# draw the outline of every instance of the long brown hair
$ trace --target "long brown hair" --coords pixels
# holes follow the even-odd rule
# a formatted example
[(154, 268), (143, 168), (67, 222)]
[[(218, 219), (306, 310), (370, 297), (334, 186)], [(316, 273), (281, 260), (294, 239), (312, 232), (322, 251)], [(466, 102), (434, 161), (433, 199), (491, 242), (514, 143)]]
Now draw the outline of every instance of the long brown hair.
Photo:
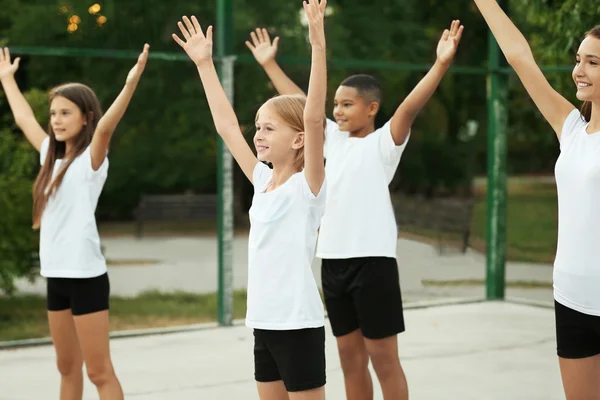
[[(589, 101), (585, 101), (581, 109), (581, 113), (583, 118), (588, 122), (591, 120), (592, 108), (592, 103)], [(600, 25), (598, 25), (592, 29), (585, 34), (585, 38), (590, 37), (590, 36), (600, 40)]]
[(75, 139), (72, 152), (54, 179), (52, 177), (56, 161), (66, 156), (66, 143), (57, 141), (50, 122), (48, 125), (49, 145), (45, 160), (36, 179), (33, 190), (33, 228), (39, 228), (42, 215), (50, 197), (58, 190), (69, 167), (72, 163), (90, 144), (98, 122), (102, 115), (100, 103), (95, 93), (88, 86), (78, 83), (69, 83), (56, 87), (50, 91), (49, 104), (57, 97), (63, 97), (75, 103), (82, 113), (87, 123), (82, 128), (81, 132)]
[[(306, 97), (302, 95), (279, 95), (266, 101), (261, 108), (268, 107), (276, 113), (281, 119), (283, 123), (297, 132), (305, 132), (304, 121), (304, 111), (306, 103)], [(296, 156), (294, 162), (294, 166), (298, 172), (304, 168), (304, 146), (297, 150)], [(256, 121), (259, 118), (260, 108), (256, 115)], [(323, 126), (326, 127), (326, 119)]]

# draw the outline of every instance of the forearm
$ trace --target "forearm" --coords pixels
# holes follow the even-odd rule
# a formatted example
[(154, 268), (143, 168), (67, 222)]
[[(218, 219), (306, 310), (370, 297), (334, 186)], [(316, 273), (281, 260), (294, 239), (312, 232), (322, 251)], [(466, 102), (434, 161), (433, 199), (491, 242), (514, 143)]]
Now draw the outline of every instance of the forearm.
[(117, 126), (125, 113), (128, 106), (132, 98), (137, 86), (137, 83), (126, 83), (123, 89), (103, 116), (98, 123), (95, 134), (98, 135), (106, 135), (109, 137), (113, 134)]
[(20, 90), (14, 76), (2, 78), (1, 83), (7, 98), (8, 102), (13, 114), (16, 124), (21, 127), (22, 119), (31, 118), (35, 118), (33, 111)]
[(500, 48), (510, 64), (521, 60), (524, 53), (533, 58), (530, 46), (524, 36), (510, 19), (497, 2), (496, 0), (474, 0), (477, 6), (497, 41)]
[(216, 129), (221, 136), (225, 135), (233, 129), (239, 131), (239, 124), (234, 111), (219, 80), (213, 61), (209, 61), (204, 63), (197, 67), (202, 82)]
[(435, 92), (445, 74), (449, 67), (437, 61), (436, 62), (429, 71), (405, 99), (399, 109), (402, 109), (403, 112), (414, 120), (418, 114), (424, 107)]
[(299, 94), (304, 95), (304, 92), (288, 77), (275, 60), (273, 60), (261, 66), (275, 87), (279, 94), (284, 95), (288, 95)]
[(323, 48), (313, 48), (308, 93), (304, 113), (305, 124), (315, 124), (322, 128), (324, 118), (326, 101), (327, 87), (326, 50)]

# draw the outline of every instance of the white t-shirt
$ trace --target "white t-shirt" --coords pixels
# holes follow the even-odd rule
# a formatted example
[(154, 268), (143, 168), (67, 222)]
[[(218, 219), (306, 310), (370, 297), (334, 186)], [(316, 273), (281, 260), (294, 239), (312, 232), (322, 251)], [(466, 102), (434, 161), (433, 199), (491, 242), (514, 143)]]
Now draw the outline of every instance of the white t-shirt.
[(324, 309), (311, 267), (314, 256), (318, 230), (325, 206), (326, 182), (316, 196), (312, 193), (305, 178), (304, 172), (294, 174), (284, 184), (272, 191), (265, 192), (271, 182), (272, 170), (267, 166), (258, 162), (253, 173), (254, 197), (249, 213), (251, 225), (249, 237), (247, 313), (246, 318), (246, 325), (252, 328), (274, 330), (289, 330), (320, 327), (324, 326)]
[[(105, 259), (101, 254), (100, 241), (95, 218), (95, 212), (98, 200), (107, 177), (108, 165), (108, 158), (106, 158), (100, 168), (95, 172), (92, 167), (90, 147), (77, 157), (69, 167), (57, 192), (50, 197), (42, 216), (40, 227), (40, 253), (41, 275), (45, 277), (76, 278), (90, 278), (104, 274), (107, 270)], [(43, 166), (49, 147), (49, 137), (42, 144), (40, 155), (40, 161)], [(54, 167), (53, 178), (57, 174), (63, 164), (64, 160), (57, 160)]]
[(555, 300), (565, 306), (585, 314), (600, 316), (600, 132), (589, 134), (586, 131), (588, 124), (582, 119), (579, 111), (575, 109), (569, 115), (564, 124), (560, 141), (560, 155), (556, 163), (555, 171), (558, 193), (558, 242), (553, 275)]
[(389, 190), (389, 187), (409, 138), (410, 134), (402, 145), (396, 146), (391, 133), (389, 121), (381, 128), (363, 138), (350, 137), (348, 132), (342, 132), (334, 121), (327, 120), (325, 155), (326, 159), (326, 172), (329, 188), (326, 211), (321, 224), (320, 233), (317, 250), (317, 257), (325, 259), (340, 259), (375, 256), (395, 258), (398, 232)]

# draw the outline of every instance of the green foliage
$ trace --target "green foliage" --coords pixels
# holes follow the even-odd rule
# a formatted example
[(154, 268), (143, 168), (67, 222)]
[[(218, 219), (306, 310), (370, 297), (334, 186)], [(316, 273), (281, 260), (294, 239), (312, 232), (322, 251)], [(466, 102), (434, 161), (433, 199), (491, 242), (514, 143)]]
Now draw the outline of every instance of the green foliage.
[(14, 277), (30, 277), (34, 275), (37, 256), (37, 236), (32, 229), (31, 209), (32, 205), (31, 189), (33, 181), (32, 177), (36, 163), (35, 154), (30, 145), (24, 142), (8, 129), (2, 129), (0, 133), (0, 281), (0, 290), (11, 294), (14, 290)]

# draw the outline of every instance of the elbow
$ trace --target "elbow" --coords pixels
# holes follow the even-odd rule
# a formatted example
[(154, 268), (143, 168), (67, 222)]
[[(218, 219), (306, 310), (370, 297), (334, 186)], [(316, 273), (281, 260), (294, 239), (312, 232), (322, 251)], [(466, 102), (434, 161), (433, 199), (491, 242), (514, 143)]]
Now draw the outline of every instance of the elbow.
[(517, 47), (506, 52), (505, 55), (507, 61), (513, 68), (521, 64), (526, 63), (533, 59), (533, 55), (529, 46), (523, 46)]
[(238, 124), (221, 124), (216, 126), (217, 133), (222, 137), (227, 137), (238, 132), (240, 132), (240, 128)]

